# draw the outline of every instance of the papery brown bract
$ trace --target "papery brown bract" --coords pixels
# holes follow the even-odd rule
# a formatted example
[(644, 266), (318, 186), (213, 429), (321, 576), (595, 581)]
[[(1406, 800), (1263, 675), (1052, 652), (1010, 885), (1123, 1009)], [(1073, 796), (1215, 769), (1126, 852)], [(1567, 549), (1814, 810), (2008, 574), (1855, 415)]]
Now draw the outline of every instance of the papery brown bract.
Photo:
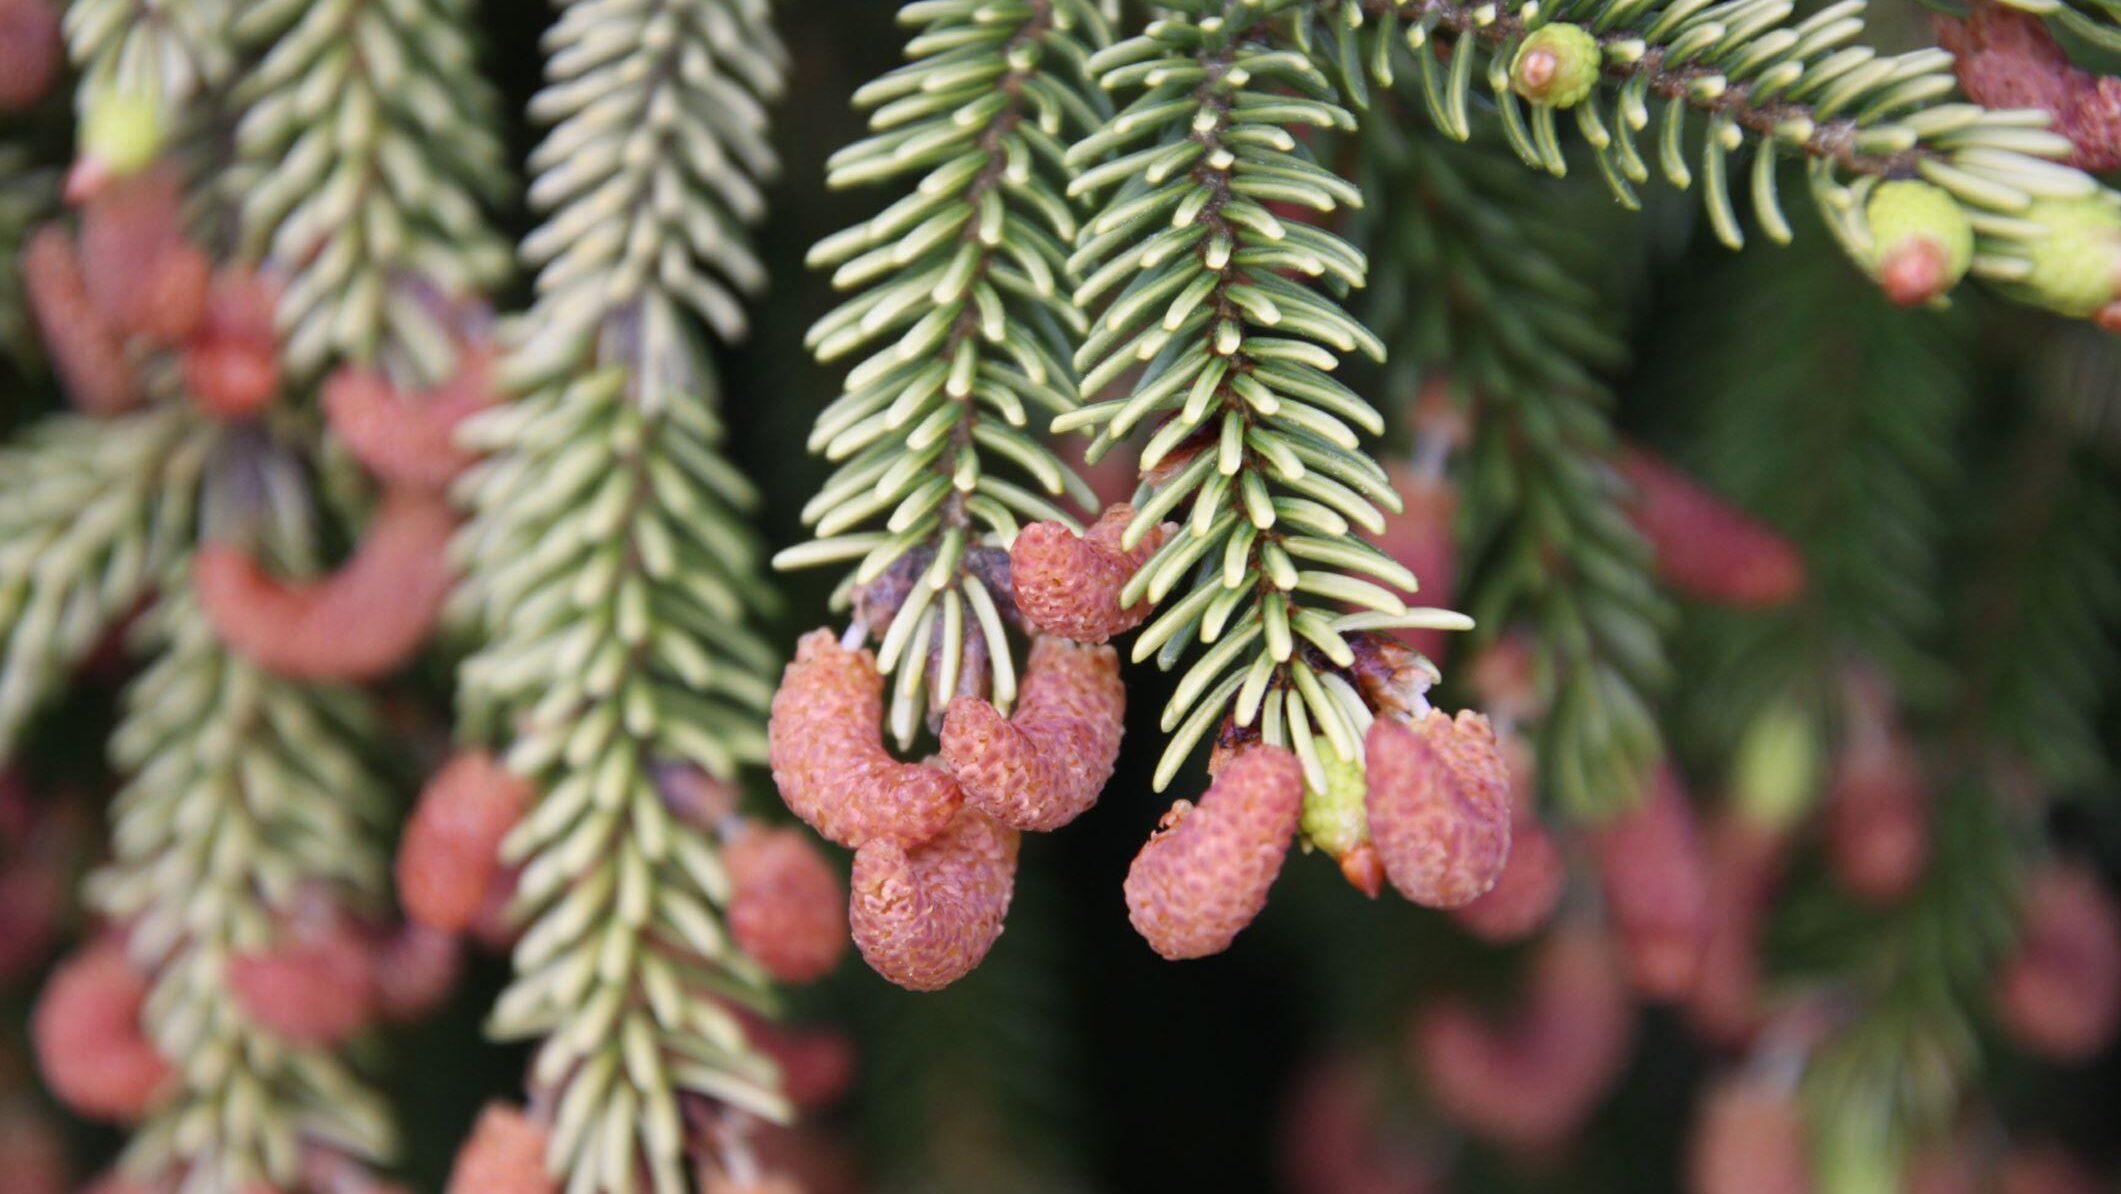
[(1709, 932), (1709, 883), (1705, 854), (1691, 804), (1673, 767), (1662, 763), (1655, 769), (1650, 791), (1637, 804), (1597, 828), (1590, 837), (1611, 927), (1624, 949), (1631, 978), (1638, 991), (1654, 1000), (1674, 1000), (1685, 996), (1698, 977)]
[(1125, 695), (1116, 650), (1040, 635), (1032, 645), (1016, 707), (1005, 721), (991, 703), (970, 696), (952, 701), (941, 732), (941, 752), (971, 805), (1003, 824), (1019, 830), (1051, 830), (1067, 824), (1093, 805), (1113, 772), (1124, 727)]
[(2021, 941), (1997, 980), (1995, 998), (2001, 1024), (2010, 1037), (2029, 1052), (2060, 1062), (2083, 1062), (2112, 1044), (2121, 1015), (2121, 913), (2094, 872), (2074, 864), (2055, 862), (2033, 876), (2026, 891)]
[(447, 503), (437, 496), (388, 491), (352, 557), (327, 576), (297, 582), (272, 576), (239, 548), (228, 544), (207, 544), (194, 560), (194, 581), (205, 613), (222, 641), (239, 653), (281, 675), (302, 679), (368, 679), (387, 673), (408, 661), (428, 637), (455, 576), (445, 554), (457, 520)]
[(146, 1036), (141, 1017), (148, 993), (148, 981), (114, 940), (88, 946), (61, 964), (44, 984), (29, 1029), (41, 1072), (52, 1094), (79, 1115), (128, 1123), (143, 1116), (169, 1088), (175, 1073)]
[(1716, 819), (1706, 835), (1709, 885), (1709, 921), (1699, 974), (1681, 1007), (1692, 1029), (1707, 1042), (1725, 1048), (1739, 1048), (1751, 1040), (1767, 1020), (1768, 1012), (1761, 990), (1760, 938), (1771, 897), (1782, 876), (1786, 846), (1783, 833), (1731, 808)]
[(837, 878), (808, 836), (793, 827), (770, 828), (751, 826), (738, 831), (725, 847), (724, 858), (734, 889), (725, 915), (734, 941), (779, 982), (795, 984), (812, 982), (830, 972), (843, 954), (849, 938), (846, 895)]
[(1652, 547), (1659, 576), (1675, 589), (1703, 601), (1749, 608), (1775, 607), (1796, 597), (1806, 585), (1806, 568), (1794, 546), (1776, 530), (1730, 505), (1666, 463), (1645, 452), (1630, 449), (1618, 456), (1617, 467), (1634, 491), (1628, 505), (1634, 522)]
[(1203, 957), (1223, 951), (1263, 908), (1295, 834), (1301, 813), (1304, 775), (1295, 755), (1282, 747), (1253, 746), (1229, 758), (1197, 805), (1177, 800), (1132, 862), (1123, 888), (1130, 921), (1159, 955), (1174, 960)]
[(1455, 908), (1469, 903), (1494, 887), (1509, 858), (1511, 809), (1507, 769), (1490, 723), (1480, 714), (1462, 710), (1455, 718), (1433, 709), (1408, 723), (1380, 715), (1371, 725), (1364, 740), (1367, 775), (1366, 804), (1374, 847), (1394, 888), (1411, 901), (1431, 908)]
[(137, 407), (145, 397), (117, 331), (102, 318), (91, 301), (72, 238), (60, 227), (46, 226), (32, 235), (23, 249), (20, 268), (26, 294), (52, 364), (73, 406), (86, 414), (105, 418)]
[(949, 825), (964, 801), (955, 779), (943, 770), (894, 759), (881, 741), (883, 681), (870, 651), (844, 648), (828, 629), (804, 635), (773, 699), (769, 724), (769, 756), (776, 785), (788, 808), (828, 840), (850, 848), (881, 840), (908, 847), (931, 838)]
[(484, 751), (464, 751), (451, 758), (425, 785), (399, 844), (394, 870), (399, 900), (410, 918), (435, 931), (453, 934), (469, 929), (482, 911), (500, 868), (497, 847), (533, 801), (533, 786)]
[(887, 838), (872, 839), (857, 850), (851, 880), (850, 929), (862, 956), (879, 975), (909, 990), (930, 991), (947, 986), (979, 965), (1000, 935), (1012, 895), (1019, 835), (973, 809), (963, 809), (943, 832), (908, 849)]
[(2039, 108), (2050, 115), (2052, 129), (2069, 139), (2075, 150), (2065, 161), (2079, 169), (2098, 173), (2121, 166), (2121, 79), (2098, 75), (2076, 68), (2036, 14), (1989, 0), (1974, 0), (1964, 21), (1937, 14), (1931, 18), (1940, 45), (1954, 55), (1956, 72), (1965, 95), (1981, 105), (2001, 109)]
[(1433, 664), (1402, 641), (1382, 632), (1356, 631), (1343, 636), (1355, 659), (1345, 672), (1367, 706), (1381, 716), (1410, 720), (1428, 710), (1426, 695), (1439, 676)]
[(38, 102), (50, 89), (64, 68), (64, 47), (61, 36), (59, 8), (54, 0), (0, 0), (0, 111), (19, 110)]
[[(1402, 512), (1387, 517), (1384, 530), (1376, 537), (1376, 546), (1416, 575), (1422, 605), (1449, 607), (1456, 591), (1456, 546), (1457, 494), (1447, 478), (1402, 464), (1387, 470), (1392, 486), (1404, 502)], [(1433, 660), (1442, 661), (1450, 633), (1437, 629), (1401, 629), (1392, 633)]]
[(1080, 642), (1101, 643), (1140, 624), (1154, 607), (1146, 598), (1124, 609), (1119, 602), (1123, 588), (1142, 564), (1162, 546), (1169, 527), (1152, 528), (1132, 550), (1121, 547), (1123, 532), (1136, 513), (1130, 505), (1112, 505), (1080, 536), (1058, 522), (1036, 522), (1022, 529), (1011, 546), (1010, 561), (1016, 607), (1024, 619), (1039, 631)]
[(1689, 1194), (1811, 1194), (1814, 1189), (1810, 1146), (1804, 1111), (1795, 1093), (1763, 1080), (1740, 1076), (1721, 1079), (1701, 1101), (1688, 1150), (1687, 1187)]
[(330, 1047), (370, 1025), (379, 1011), (370, 950), (351, 927), (334, 917), (315, 924), (297, 925), (284, 932), (282, 944), (267, 952), (233, 955), (225, 965), (225, 982), (235, 1003), (254, 1024), (290, 1043)]
[(462, 350), (453, 376), (435, 387), (411, 393), (400, 392), (378, 371), (351, 366), (342, 367), (326, 381), (320, 399), (329, 426), (366, 469), (386, 484), (440, 493), (474, 459), (453, 441), (456, 427), (466, 418), (498, 400), (492, 381), (493, 349), (480, 345)]
[(549, 1131), (513, 1106), (494, 1102), (486, 1107), (456, 1157), (445, 1194), (557, 1194), (559, 1185), (547, 1173), (544, 1160)]
[(1581, 929), (1565, 929), (1548, 938), (1535, 959), (1517, 1008), (1504, 1019), (1489, 1020), (1464, 998), (1448, 997), (1418, 1015), (1412, 1035), (1414, 1067), (1425, 1077), (1439, 1110), (1471, 1132), (1510, 1148), (1543, 1149), (1560, 1143), (1581, 1128), (1625, 1068), (1634, 1040), (1634, 1007), (1606, 943)]

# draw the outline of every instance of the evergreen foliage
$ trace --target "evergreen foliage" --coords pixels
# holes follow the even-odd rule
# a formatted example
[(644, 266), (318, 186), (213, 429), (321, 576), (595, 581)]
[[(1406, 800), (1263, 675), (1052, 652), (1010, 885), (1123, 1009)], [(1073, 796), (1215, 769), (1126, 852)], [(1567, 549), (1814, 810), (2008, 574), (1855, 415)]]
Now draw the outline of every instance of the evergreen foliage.
[[(834, 287), (862, 290), (811, 327), (805, 341), (822, 363), (868, 351), (848, 373), (842, 396), (819, 414), (809, 447), (839, 465), (802, 513), (819, 538), (777, 556), (780, 568), (856, 561), (834, 604), (854, 604), (861, 634), (878, 639), (878, 667), (894, 681), (886, 724), (902, 748), (910, 744), (926, 711), (940, 712), (961, 691), (987, 695), (1006, 710), (1015, 697), (1017, 663), (992, 580), (977, 557), (1011, 541), (1022, 521), (1053, 520), (1081, 529), (1060, 500), (1094, 504), (1087, 487), (1044, 441), (1043, 424), (1079, 406), (1075, 351), (1088, 322), (1070, 301), (1068, 247), (1080, 226), (1066, 146), (1102, 121), (1108, 108), (1086, 85), (1086, 56), (1110, 40), (1106, 19), (1088, 0), (1023, 0), (1007, 3), (936, 0), (904, 6), (901, 21), (922, 27), (907, 46), (908, 63), (859, 89), (854, 102), (871, 110), (871, 135), (831, 156), (827, 185), (848, 187), (917, 178), (910, 192), (873, 217), (816, 245), (809, 263), (833, 268)], [(858, 593), (897, 570), (908, 595), (896, 603), (858, 600)], [(990, 660), (976, 681), (960, 668), (974, 634), (973, 658)]]
[(546, 217), (522, 250), (540, 268), (535, 305), (504, 333), (510, 347), (502, 373), (522, 397), (475, 419), (466, 436), (491, 457), (460, 484), (474, 516), (464, 535), (465, 607), (483, 640), (460, 674), (467, 733), (505, 742), (507, 765), (536, 782), (542, 795), (503, 849), (524, 870), (513, 908), (527, 929), (515, 953), (516, 979), (497, 1003), (489, 1029), (500, 1037), (541, 1039), (529, 1083), (555, 1109), (548, 1163), (576, 1191), (686, 1190), (689, 1161), (683, 1095), (703, 1096), (770, 1119), (790, 1114), (772, 1066), (747, 1040), (728, 1002), (767, 1006), (764, 974), (732, 945), (720, 920), (730, 884), (713, 837), (672, 814), (661, 790), (670, 768), (693, 768), (726, 784), (762, 757), (773, 654), (749, 622), (768, 604), (760, 550), (743, 520), (755, 500), (749, 481), (721, 455), (718, 378), (700, 323), (726, 339), (745, 331), (740, 297), (764, 280), (742, 228), (764, 213), (763, 182), (774, 170), (764, 107), (781, 88), (785, 60), (760, 0), (572, 0), (547, 35), (547, 82), (531, 109), (553, 126), (531, 158), (530, 200)]

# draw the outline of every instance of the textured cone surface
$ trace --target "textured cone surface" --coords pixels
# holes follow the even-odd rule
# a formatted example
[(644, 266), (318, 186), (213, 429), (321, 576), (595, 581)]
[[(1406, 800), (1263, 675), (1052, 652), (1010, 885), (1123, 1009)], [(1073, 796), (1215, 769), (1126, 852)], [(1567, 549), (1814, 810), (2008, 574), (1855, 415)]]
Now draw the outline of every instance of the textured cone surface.
[(1507, 862), (1510, 846), (1510, 799), (1506, 767), (1488, 719), (1470, 711), (1452, 717), (1434, 709), (1407, 725), (1384, 716), (1373, 722), (1364, 741), (1368, 771), (1366, 805), (1372, 839), (1391, 884), (1406, 898), (1429, 908), (1455, 908), (1471, 902), (1494, 886)]
[(910, 990), (929, 991), (947, 986), (980, 964), (1001, 933), (1012, 893), (1019, 834), (968, 808), (932, 840), (907, 848), (880, 838), (857, 850), (851, 884), (850, 923), (853, 937), (865, 960), (879, 975)]
[(1082, 642), (1101, 643), (1140, 624), (1154, 608), (1145, 600), (1124, 609), (1119, 602), (1123, 588), (1140, 566), (1162, 545), (1167, 529), (1154, 527), (1132, 551), (1120, 547), (1122, 533), (1135, 514), (1131, 507), (1120, 503), (1109, 508), (1081, 537), (1056, 522), (1039, 522), (1022, 529), (1011, 547), (1011, 573), (1017, 610), (1030, 623), (1045, 633)]
[(1125, 697), (1117, 653), (1111, 647), (1087, 645), (1042, 635), (1033, 645), (1015, 710), (1005, 721), (991, 703), (975, 697), (958, 697), (950, 704), (941, 735), (942, 753), (970, 804), (1001, 823), (1023, 831), (1048, 831), (1067, 824), (1093, 805), (1112, 775), (1124, 727)]
[(1521, 97), (1534, 103), (1560, 108), (1570, 108), (1583, 101), (1596, 85), (1602, 65), (1602, 49), (1590, 32), (1578, 25), (1558, 22), (1538, 28), (1524, 39), (1513, 59), (1510, 74), (1511, 88)]
[(769, 725), (770, 762), (777, 787), (789, 809), (829, 840), (849, 848), (880, 840), (908, 846), (931, 839), (952, 821), (964, 799), (956, 781), (944, 771), (894, 759), (881, 742), (883, 680), (869, 651), (843, 648), (829, 629), (804, 635), (773, 699)]
[(1159, 955), (1174, 960), (1203, 957), (1223, 951), (1263, 908), (1270, 889), (1281, 868), (1302, 812), (1303, 772), (1294, 754), (1281, 748), (1260, 746), (1244, 751), (1226, 764), (1196, 806), (1180, 800), (1134, 859), (1123, 888), (1131, 922)]

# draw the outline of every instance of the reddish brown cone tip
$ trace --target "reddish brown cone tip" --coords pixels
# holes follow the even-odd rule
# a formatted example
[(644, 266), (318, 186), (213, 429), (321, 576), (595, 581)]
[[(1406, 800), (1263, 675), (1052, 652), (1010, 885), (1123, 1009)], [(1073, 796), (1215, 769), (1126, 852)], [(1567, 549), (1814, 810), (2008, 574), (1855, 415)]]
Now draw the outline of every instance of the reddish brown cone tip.
[(1919, 306), (1939, 296), (1950, 287), (1947, 253), (1935, 240), (1918, 237), (1894, 249), (1879, 262), (1877, 275), (1880, 286), (1891, 302), (1903, 307)]

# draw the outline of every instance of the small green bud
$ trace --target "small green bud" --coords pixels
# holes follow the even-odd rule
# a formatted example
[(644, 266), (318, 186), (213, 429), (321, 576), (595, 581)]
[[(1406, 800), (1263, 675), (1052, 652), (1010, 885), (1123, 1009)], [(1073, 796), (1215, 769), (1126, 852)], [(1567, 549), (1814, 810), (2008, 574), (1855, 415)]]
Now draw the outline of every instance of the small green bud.
[(81, 141), (83, 156), (94, 160), (112, 175), (122, 176), (136, 173), (148, 166), (161, 152), (166, 133), (160, 106), (155, 100), (135, 93), (103, 91), (91, 96), (82, 124)]
[(1345, 759), (1328, 744), (1322, 744), (1320, 759), (1327, 782), (1323, 791), (1306, 789), (1303, 800), (1300, 825), (1304, 837), (1319, 849), (1338, 859), (1368, 840), (1369, 832), (1365, 807), (1366, 775), (1362, 761)]
[(1813, 800), (1818, 768), (1818, 747), (1814, 725), (1802, 709), (1791, 703), (1777, 703), (1763, 710), (1745, 730), (1735, 750), (1732, 772), (1732, 798), (1745, 815), (1759, 824), (1778, 829), (1791, 827), (1806, 814)]
[(1872, 271), (1890, 299), (1901, 306), (1916, 306), (1946, 293), (1965, 276), (1973, 256), (1973, 229), (1961, 205), (1941, 188), (1916, 180), (1894, 180), (1879, 186), (1871, 195), (1866, 211), (1873, 239)]
[(2034, 300), (2061, 313), (2078, 317), (2091, 317), (2116, 298), (2121, 286), (2121, 210), (2098, 198), (2037, 201), (2021, 217), (2045, 226), (2045, 234), (2024, 243), (2033, 268), (2024, 283)]
[(1598, 80), (1604, 54), (1594, 35), (1578, 25), (1559, 22), (1544, 25), (1527, 36), (1516, 52), (1510, 67), (1510, 86), (1516, 94), (1532, 103), (1560, 108), (1572, 107), (1588, 96)]

